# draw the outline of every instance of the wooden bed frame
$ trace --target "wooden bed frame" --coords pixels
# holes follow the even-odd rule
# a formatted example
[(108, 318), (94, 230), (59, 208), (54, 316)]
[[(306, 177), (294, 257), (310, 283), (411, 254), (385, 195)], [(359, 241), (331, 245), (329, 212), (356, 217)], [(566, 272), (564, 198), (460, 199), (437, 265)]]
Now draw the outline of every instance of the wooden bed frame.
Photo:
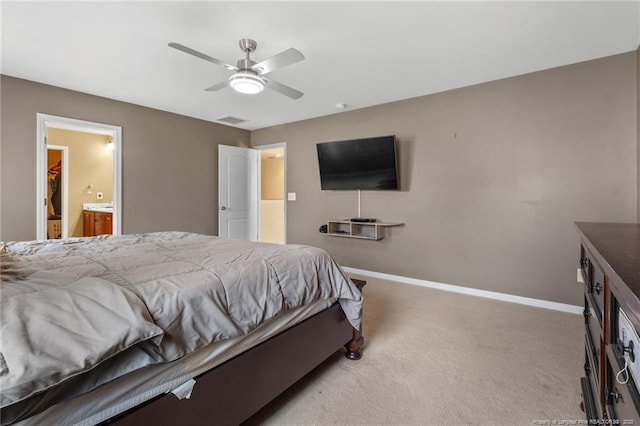
[[(159, 396), (105, 423), (120, 426), (136, 426), (142, 424), (165, 425), (201, 425), (205, 424), (228, 425), (238, 425), (254, 414), (342, 347), (346, 347), (346, 358), (353, 360), (360, 359), (363, 342), (362, 329), (356, 331), (347, 320), (339, 304), (335, 302), (332, 306), (226, 362), (197, 377), (191, 398), (180, 400), (172, 394)], [(352, 279), (361, 292), (366, 281)]]

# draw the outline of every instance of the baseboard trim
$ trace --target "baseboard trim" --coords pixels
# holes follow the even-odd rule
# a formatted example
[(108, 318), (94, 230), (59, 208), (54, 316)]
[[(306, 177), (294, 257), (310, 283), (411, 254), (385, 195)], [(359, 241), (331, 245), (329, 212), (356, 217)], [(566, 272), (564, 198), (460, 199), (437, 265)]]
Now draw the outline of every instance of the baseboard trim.
[(584, 307), (531, 298), (502, 293), (483, 290), (460, 286), (429, 281), (413, 278), (348, 267), (343, 267), (345, 272), (376, 278), (394, 281), (414, 285), (458, 293), (487, 298), (531, 306), (559, 311), (575, 314), (583, 314)]

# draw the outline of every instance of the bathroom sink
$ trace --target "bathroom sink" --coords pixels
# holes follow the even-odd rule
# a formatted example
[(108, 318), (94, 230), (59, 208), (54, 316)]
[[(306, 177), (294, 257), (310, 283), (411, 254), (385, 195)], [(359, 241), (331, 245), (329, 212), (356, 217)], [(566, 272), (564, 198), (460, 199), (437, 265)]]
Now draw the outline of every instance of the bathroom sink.
[(99, 212), (112, 213), (113, 211), (113, 205), (110, 203), (84, 203), (83, 205), (83, 209), (86, 210)]

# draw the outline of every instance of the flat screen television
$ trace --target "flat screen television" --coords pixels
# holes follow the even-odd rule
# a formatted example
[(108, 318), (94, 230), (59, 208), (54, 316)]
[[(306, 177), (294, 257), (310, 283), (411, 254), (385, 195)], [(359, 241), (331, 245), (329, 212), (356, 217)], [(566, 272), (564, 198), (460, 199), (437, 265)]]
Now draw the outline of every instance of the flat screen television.
[(321, 183), (321, 190), (398, 190), (397, 169), (395, 135), (341, 141), (317, 143), (317, 150)]

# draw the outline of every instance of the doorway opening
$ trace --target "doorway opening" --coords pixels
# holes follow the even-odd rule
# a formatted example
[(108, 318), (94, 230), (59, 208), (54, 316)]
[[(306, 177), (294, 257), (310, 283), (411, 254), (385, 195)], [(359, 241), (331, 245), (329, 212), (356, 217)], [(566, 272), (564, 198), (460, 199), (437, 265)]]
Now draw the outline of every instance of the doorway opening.
[(226, 238), (282, 244), (286, 244), (286, 142), (252, 148), (218, 145), (218, 236)]
[(282, 244), (286, 244), (286, 143), (281, 143), (256, 147), (260, 153), (259, 166), (260, 195), (259, 206), (259, 241), (264, 242)]
[(49, 144), (47, 146), (47, 205), (46, 203), (47, 230), (46, 239), (59, 239), (68, 237), (68, 223), (67, 219), (68, 205), (68, 147)]
[[(113, 234), (117, 235), (121, 233), (121, 127), (42, 114), (38, 114), (37, 187), (37, 239), (94, 236), (96, 231), (102, 234)], [(60, 170), (55, 163), (60, 151), (63, 153), (60, 162)], [(59, 170), (62, 174), (59, 179), (54, 173)]]

